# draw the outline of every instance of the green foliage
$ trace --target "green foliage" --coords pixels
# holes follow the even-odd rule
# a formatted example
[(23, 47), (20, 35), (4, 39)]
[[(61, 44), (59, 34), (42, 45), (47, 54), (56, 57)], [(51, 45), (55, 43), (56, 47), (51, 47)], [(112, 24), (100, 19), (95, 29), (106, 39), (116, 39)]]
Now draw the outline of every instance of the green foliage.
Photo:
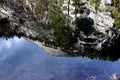
[(66, 16), (63, 12), (61, 8), (62, 4), (63, 4), (63, 0), (55, 1), (51, 0), (49, 3), (50, 8), (49, 12), (49, 16), (51, 24), (51, 26), (54, 31), (53, 35), (54, 33), (54, 42), (55, 44), (54, 45), (59, 47), (64, 48), (64, 50), (70, 49), (70, 48), (72, 44), (72, 40), (71, 42), (72, 38), (72, 30), (70, 26), (68, 25), (67, 24), (67, 20)]
[(39, 1), (41, 2), (37, 1), (35, 10), (37, 14), (39, 14), (43, 15), (46, 10), (48, 5), (48, 1), (46, 0), (41, 0)]
[(100, 4), (100, 0), (90, 0), (90, 4), (95, 4), (95, 8), (97, 11)]
[(84, 3), (82, 3), (81, 0), (73, 0), (74, 4), (73, 2), (73, 6), (75, 6), (75, 14), (79, 14), (83, 13), (86, 8), (84, 5), (86, 4)]
[(0, 0), (0, 7), (2, 7), (2, 1)]
[(90, 4), (92, 4), (96, 3), (97, 0), (90, 0)]
[(114, 10), (113, 15), (115, 19), (115, 27), (116, 29), (120, 29), (120, 0), (114, 0)]
[[(86, 24), (89, 24), (84, 20), (83, 20), (79, 17), (76, 16), (78, 14), (83, 14), (84, 12), (84, 10), (85, 12), (87, 8), (85, 7), (85, 3), (82, 3), (81, 0), (72, 0), (73, 2), (73, 4), (71, 5), (75, 6), (75, 12), (73, 14), (75, 15), (75, 22), (73, 22), (74, 24), (72, 25), (75, 25), (75, 29), (73, 31), (73, 27), (69, 24), (71, 24), (69, 11), (70, 9), (70, 1), (68, 1), (68, 4), (66, 9), (68, 12), (68, 14), (64, 14), (63, 11), (62, 7), (63, 7), (64, 0), (49, 0), (47, 3), (46, 0), (41, 0), (41, 2), (37, 3), (36, 10), (36, 11), (38, 14), (42, 14), (44, 15), (45, 8), (47, 8), (44, 6), (48, 6), (49, 10), (48, 8), (48, 18), (50, 22), (49, 28), (50, 27), (53, 31), (53, 36), (54, 36), (52, 40), (54, 41), (46, 40), (46, 45), (50, 44), (56, 46), (54, 47), (58, 47), (62, 48), (62, 49), (67, 51), (73, 48), (75, 43), (77, 42), (77, 38), (79, 35), (80, 29), (82, 29), (85, 27), (90, 26)], [(95, 0), (97, 2), (93, 2), (97, 4), (96, 5), (99, 3)], [(89, 29), (88, 28), (84, 28), (86, 29)], [(88, 30), (86, 31), (90, 32)], [(45, 4), (48, 3), (50, 4)]]

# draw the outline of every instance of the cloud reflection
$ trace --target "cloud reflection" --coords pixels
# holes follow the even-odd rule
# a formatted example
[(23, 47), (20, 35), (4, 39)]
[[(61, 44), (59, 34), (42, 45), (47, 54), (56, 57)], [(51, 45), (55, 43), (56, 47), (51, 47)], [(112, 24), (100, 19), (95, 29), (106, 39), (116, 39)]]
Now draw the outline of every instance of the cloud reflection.
[(102, 61), (98, 60), (91, 60), (87, 58), (77, 57), (56, 57), (48, 55), (45, 51), (35, 44), (22, 38), (18, 39), (20, 38), (14, 37), (16, 38), (5, 40), (7, 39), (0, 39), (0, 80), (39, 80), (91, 80), (86, 78), (88, 78), (92, 76), (96, 76), (97, 79), (95, 80), (109, 80), (105, 78), (107, 77), (104, 72), (105, 72), (109, 75), (114, 74), (112, 73), (117, 73), (118, 76), (120, 76), (120, 67), (119, 69), (120, 64), (120, 60), (115, 62)]
[(13, 37), (15, 38), (11, 38), (7, 40), (4, 38), (0, 39), (0, 45), (1, 43), (0, 48), (0, 49), (3, 48), (11, 48), (11, 47), (16, 45), (17, 43), (21, 43), (25, 40), (23, 38)]
[(13, 37), (15, 38), (11, 38), (7, 40), (5, 38), (1, 38), (0, 41), (0, 60), (2, 60), (6, 58), (8, 56), (13, 53), (19, 48), (23, 45), (24, 41), (24, 39), (23, 38)]

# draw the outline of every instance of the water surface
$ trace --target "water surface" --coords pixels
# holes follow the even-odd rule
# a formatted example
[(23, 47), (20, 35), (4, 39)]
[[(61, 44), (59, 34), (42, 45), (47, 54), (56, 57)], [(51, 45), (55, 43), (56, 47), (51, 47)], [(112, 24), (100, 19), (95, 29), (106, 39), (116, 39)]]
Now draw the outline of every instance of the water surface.
[(37, 45), (32, 42), (29, 41), (22, 38), (13, 37), (15, 38), (11, 39), (13, 38), (7, 40), (3, 38), (0, 39), (0, 80), (89, 80), (93, 77), (97, 78), (95, 79), (98, 80), (109, 80), (109, 79), (111, 75), (116, 73), (119, 78), (120, 76), (120, 59), (117, 61), (112, 62), (95, 59), (92, 60), (85, 57), (58, 57), (52, 56), (48, 54), (41, 48)]

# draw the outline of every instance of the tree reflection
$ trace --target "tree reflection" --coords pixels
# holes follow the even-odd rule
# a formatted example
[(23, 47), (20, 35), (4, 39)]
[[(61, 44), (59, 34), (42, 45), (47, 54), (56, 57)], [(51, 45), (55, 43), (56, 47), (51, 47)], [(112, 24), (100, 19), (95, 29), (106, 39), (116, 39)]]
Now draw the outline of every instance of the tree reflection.
[[(68, 53), (68, 56), (80, 56), (87, 57), (93, 59), (99, 59), (104, 60), (115, 61), (119, 59), (120, 57), (120, 55), (118, 51), (120, 50), (119, 47), (120, 49), (120, 44), (119, 46), (120, 42), (118, 41), (114, 41), (117, 43), (114, 43), (119, 45), (113, 45), (110, 49), (106, 49), (102, 51), (97, 53), (98, 52), (94, 53), (82, 53), (79, 51), (80, 52), (75, 52), (71, 50), (73, 49), (67, 50), (70, 48), (68, 47), (67, 47), (62, 50), (66, 49), (65, 52)], [(14, 32), (10, 31), (8, 32), (0, 32), (0, 37), (5, 38), (7, 39), (12, 38), (15, 36), (20, 37), (18, 38), (23, 37), (24, 37), (31, 40), (36, 41), (45, 42), (44, 40), (45, 40), (44, 38), (43, 40), (38, 37), (35, 37), (35, 38), (31, 36), (25, 36), (27, 35), (23, 33), (19, 33), (15, 31)], [(55, 47), (56, 45), (55, 46), (56, 42), (52, 42), (52, 44), (48, 42), (47, 43), (47, 39), (46, 41), (46, 46), (53, 47), (48, 45), (47, 44), (49, 44), (53, 45), (53, 43)], [(67, 43), (65, 42), (65, 44), (63, 43), (61, 44), (64, 44), (60, 46), (63, 47), (64, 47), (64, 45), (67, 46), (65, 45), (70, 46), (72, 45), (69, 45), (70, 43), (71, 42)], [(66, 35), (66, 33), (64, 34), (64, 33), (63, 31), (62, 35), (65, 35)], [(61, 38), (67, 38), (65, 37), (61, 36), (63, 37)], [(58, 47), (58, 44), (57, 45)]]

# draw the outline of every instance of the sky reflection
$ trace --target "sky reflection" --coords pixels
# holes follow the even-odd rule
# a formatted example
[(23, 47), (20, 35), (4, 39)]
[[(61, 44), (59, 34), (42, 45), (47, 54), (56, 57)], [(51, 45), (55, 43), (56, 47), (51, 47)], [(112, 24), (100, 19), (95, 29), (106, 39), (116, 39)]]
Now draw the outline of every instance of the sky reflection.
[(52, 56), (48, 54), (41, 48), (35, 44), (22, 38), (19, 38), (15, 37), (6, 41), (6, 40), (2, 38), (0, 40), (0, 80), (91, 80), (89, 79), (93, 76), (96, 77), (97, 80), (109, 80), (110, 76), (115, 73), (120, 77), (120, 60), (113, 62), (98, 60), (91, 60), (87, 58), (77, 57), (58, 57)]

